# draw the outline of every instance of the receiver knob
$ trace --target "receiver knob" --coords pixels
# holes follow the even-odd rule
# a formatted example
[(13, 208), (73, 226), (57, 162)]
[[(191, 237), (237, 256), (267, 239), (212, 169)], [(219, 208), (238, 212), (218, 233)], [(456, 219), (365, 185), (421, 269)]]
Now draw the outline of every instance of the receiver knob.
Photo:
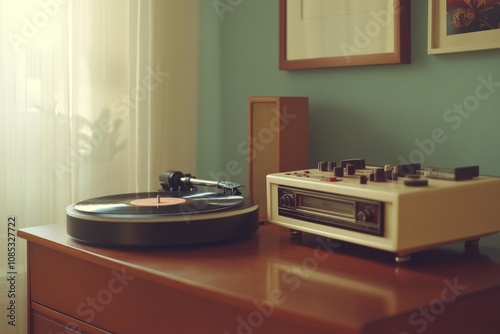
[(360, 221), (366, 222), (370, 222), (374, 219), (373, 218), (374, 215), (372, 210), (368, 208), (364, 208), (363, 210), (358, 211), (357, 216), (357, 220)]
[(347, 164), (346, 167), (347, 175), (354, 175), (355, 173), (355, 165), (353, 164)]
[(334, 176), (339, 177), (343, 177), (344, 175), (344, 171), (343, 167), (339, 166), (335, 167), (334, 168)]
[(326, 161), (322, 161), (318, 162), (318, 170), (321, 171), (327, 171), (328, 169), (328, 162)]
[(290, 194), (284, 194), (280, 199), (280, 205), (281, 207), (292, 208), (294, 207), (294, 199), (292, 195)]

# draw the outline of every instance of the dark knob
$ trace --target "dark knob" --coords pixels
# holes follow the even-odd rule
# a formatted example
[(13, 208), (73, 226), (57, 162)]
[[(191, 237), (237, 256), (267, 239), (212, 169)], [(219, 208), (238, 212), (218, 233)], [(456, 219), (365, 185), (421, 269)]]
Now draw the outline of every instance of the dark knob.
[(377, 182), (386, 182), (386, 180), (385, 173), (383, 168), (376, 168), (374, 172), (374, 181)]
[(357, 220), (360, 221), (367, 222), (371, 222), (373, 219), (373, 212), (371, 209), (367, 208), (364, 209), (357, 212)]
[(347, 175), (354, 175), (355, 173), (355, 165), (353, 164), (348, 164), (346, 165)]
[(334, 176), (339, 177), (343, 177), (344, 175), (344, 169), (340, 166), (338, 166), (334, 168)]
[(284, 194), (280, 199), (280, 206), (282, 207), (293, 208), (294, 206), (294, 199), (292, 195), (290, 194)]
[(328, 162), (326, 161), (322, 161), (318, 162), (318, 170), (321, 171), (327, 171), (328, 167)]

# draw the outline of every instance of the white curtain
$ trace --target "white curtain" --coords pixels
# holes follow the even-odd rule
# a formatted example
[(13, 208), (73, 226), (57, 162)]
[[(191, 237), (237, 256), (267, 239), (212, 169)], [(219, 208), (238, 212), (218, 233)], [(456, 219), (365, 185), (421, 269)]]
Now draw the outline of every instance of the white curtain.
[[(27, 326), (26, 262), (25, 241), (13, 236), (10, 222), (15, 222), (15, 230), (36, 225), (65, 224), (65, 207), (74, 202), (103, 195), (154, 190), (159, 187), (158, 174), (170, 168), (195, 173), (196, 155), (198, 34), (198, 0), (0, 0), (0, 167), (0, 222), (0, 333), (25, 333)], [(8, 307), (15, 302), (15, 318)]]

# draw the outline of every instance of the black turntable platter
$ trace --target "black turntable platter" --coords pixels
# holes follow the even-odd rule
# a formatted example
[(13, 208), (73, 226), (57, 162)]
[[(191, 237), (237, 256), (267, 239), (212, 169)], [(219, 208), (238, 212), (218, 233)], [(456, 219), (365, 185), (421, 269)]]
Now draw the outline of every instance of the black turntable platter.
[(190, 191), (181, 192), (175, 191), (159, 191), (138, 193), (122, 194), (100, 197), (82, 201), (68, 206), (66, 210), (67, 218), (67, 231), (70, 236), (82, 242), (107, 246), (151, 246), (196, 244), (244, 237), (254, 232), (259, 228), (257, 204), (250, 205), (247, 199), (240, 195), (221, 193)]

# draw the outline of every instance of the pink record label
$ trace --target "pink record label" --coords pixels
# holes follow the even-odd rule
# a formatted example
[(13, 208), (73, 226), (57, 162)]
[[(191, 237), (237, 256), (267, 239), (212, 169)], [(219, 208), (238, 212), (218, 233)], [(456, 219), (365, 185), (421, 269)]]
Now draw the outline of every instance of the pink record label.
[(181, 204), (186, 202), (186, 200), (182, 198), (162, 197), (155, 197), (153, 198), (147, 198), (137, 199), (130, 202), (132, 205), (143, 206), (149, 206), (153, 207), (162, 206), (169, 206)]

